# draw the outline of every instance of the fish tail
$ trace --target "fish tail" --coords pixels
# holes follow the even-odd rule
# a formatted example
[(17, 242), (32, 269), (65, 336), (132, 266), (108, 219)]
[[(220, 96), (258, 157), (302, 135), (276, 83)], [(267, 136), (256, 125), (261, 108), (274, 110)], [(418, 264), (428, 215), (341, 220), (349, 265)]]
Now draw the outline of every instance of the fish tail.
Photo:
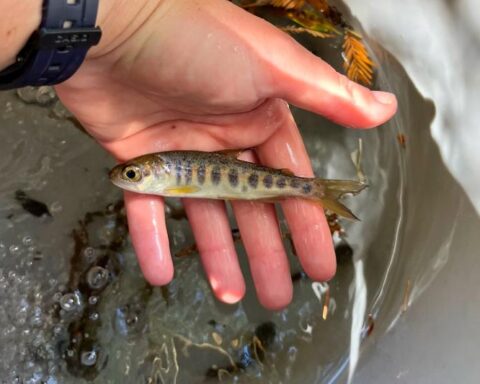
[(327, 209), (340, 216), (355, 220), (359, 220), (350, 209), (340, 202), (339, 199), (346, 194), (351, 194), (355, 195), (359, 193), (368, 186), (366, 182), (347, 180), (336, 180), (314, 179), (314, 199), (319, 201), (325, 209)]

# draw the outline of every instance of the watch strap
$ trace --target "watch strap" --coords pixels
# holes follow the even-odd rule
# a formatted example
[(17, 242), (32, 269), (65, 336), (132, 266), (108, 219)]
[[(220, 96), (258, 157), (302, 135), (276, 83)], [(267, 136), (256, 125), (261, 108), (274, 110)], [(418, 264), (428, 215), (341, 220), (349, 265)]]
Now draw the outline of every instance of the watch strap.
[(10, 89), (30, 85), (36, 86), (57, 84), (67, 79), (75, 73), (82, 63), (89, 48), (97, 44), (101, 36), (101, 31), (95, 25), (99, 0), (44, 0), (42, 8), (42, 20), (39, 29), (31, 36), (26, 45), (19, 54), (15, 63), (0, 73), (0, 89)]

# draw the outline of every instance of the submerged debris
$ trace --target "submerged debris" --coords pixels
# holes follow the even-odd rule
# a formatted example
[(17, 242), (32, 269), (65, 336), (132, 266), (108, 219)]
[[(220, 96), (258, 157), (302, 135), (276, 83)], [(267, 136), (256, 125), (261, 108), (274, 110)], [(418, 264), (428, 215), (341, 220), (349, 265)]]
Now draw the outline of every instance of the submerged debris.
[(335, 251), (337, 263), (340, 267), (340, 265), (344, 265), (352, 262), (354, 252), (353, 251), (352, 247), (343, 239), (335, 246)]
[(239, 339), (232, 339), (230, 343), (236, 350), (238, 347), (238, 353), (236, 361), (227, 366), (213, 366), (207, 370), (206, 375), (207, 378), (216, 378), (221, 381), (224, 377), (226, 375), (236, 374), (256, 366), (256, 368), (261, 368), (265, 360), (267, 351), (273, 346), (277, 332), (275, 324), (270, 321), (258, 325), (254, 332), (250, 337), (245, 337), (250, 340), (242, 346), (239, 345)]
[(326, 289), (324, 303), (323, 302), (322, 316), (323, 320), (326, 320), (328, 316), (329, 309), (330, 303), (330, 288), (328, 285)]
[[(68, 326), (68, 338), (60, 342), (59, 346), (63, 354), (68, 370), (72, 375), (90, 380), (94, 379), (108, 359), (98, 339), (97, 333), (101, 325), (101, 320), (97, 311), (97, 305), (102, 299), (106, 288), (116, 279), (121, 268), (121, 261), (118, 257), (118, 253), (124, 246), (127, 234), (127, 224), (122, 202), (118, 202), (102, 211), (89, 212), (79, 223), (79, 227), (72, 232), (75, 245), (71, 261), (71, 267), (67, 290), (75, 293), (63, 295), (59, 307), (65, 310), (75, 309), (75, 316), (63, 318), (70, 322)], [(90, 236), (90, 226), (95, 226), (95, 220), (104, 219), (114, 221), (113, 229), (108, 239), (98, 245)], [(57, 316), (62, 317), (61, 312)]]
[(398, 133), (397, 136), (397, 140), (400, 145), (403, 149), (406, 149), (406, 138), (405, 134), (401, 133)]
[(375, 323), (375, 322), (374, 318), (372, 314), (369, 314), (368, 317), (367, 329), (366, 334), (367, 337), (371, 335), (374, 329)]
[(15, 193), (15, 200), (20, 203), (23, 209), (32, 215), (37, 217), (48, 216), (52, 216), (46, 204), (37, 200), (33, 199), (26, 194), (23, 190), (17, 190)]

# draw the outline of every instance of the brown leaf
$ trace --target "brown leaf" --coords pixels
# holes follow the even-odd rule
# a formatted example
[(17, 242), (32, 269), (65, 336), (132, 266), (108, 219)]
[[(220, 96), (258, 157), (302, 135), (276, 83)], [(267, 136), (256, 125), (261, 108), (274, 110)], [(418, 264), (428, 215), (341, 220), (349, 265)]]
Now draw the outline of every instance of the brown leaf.
[(301, 9), (305, 4), (305, 0), (258, 0), (249, 4), (242, 4), (242, 8), (252, 8), (266, 6), (270, 6), (287, 9)]
[(301, 27), (289, 26), (285, 26), (287, 27), (281, 27), (282, 30), (288, 33), (294, 34), (299, 33), (306, 33), (311, 35), (315, 37), (324, 38), (330, 38), (336, 36), (333, 34), (325, 33), (310, 29)]
[(375, 65), (369, 55), (360, 35), (356, 32), (350, 29), (346, 29), (344, 36), (343, 50), (344, 56), (344, 67), (347, 77), (354, 81), (361, 83), (368, 86), (371, 86), (373, 81), (373, 69)]

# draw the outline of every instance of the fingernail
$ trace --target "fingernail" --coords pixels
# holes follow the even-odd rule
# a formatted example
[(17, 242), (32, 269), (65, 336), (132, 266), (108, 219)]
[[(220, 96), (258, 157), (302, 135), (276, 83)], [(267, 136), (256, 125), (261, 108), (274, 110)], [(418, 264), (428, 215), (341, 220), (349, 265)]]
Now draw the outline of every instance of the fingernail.
[(392, 93), (379, 91), (373, 91), (373, 94), (375, 98), (378, 102), (382, 104), (389, 105), (394, 103), (396, 98)]

